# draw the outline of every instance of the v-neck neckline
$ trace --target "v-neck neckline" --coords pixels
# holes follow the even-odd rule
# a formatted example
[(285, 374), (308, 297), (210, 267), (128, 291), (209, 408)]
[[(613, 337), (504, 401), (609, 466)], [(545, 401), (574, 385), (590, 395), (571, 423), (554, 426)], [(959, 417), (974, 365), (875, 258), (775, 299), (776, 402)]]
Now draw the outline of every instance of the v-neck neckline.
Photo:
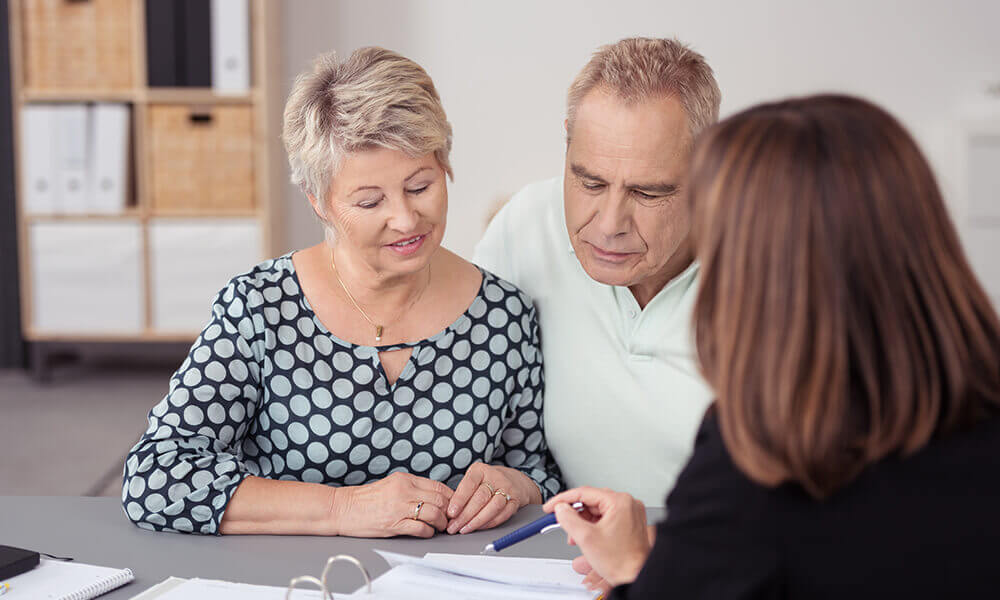
[[(421, 340), (384, 345), (374, 345), (358, 344), (342, 339), (331, 332), (321, 320), (309, 302), (296, 270), (292, 256), (296, 253), (290, 252), (277, 259), (286, 261), (288, 273), (299, 290), (299, 302), (302, 308), (308, 312), (315, 327), (337, 345), (354, 351), (355, 356), (373, 361), (373, 365), (386, 387), (388, 395), (392, 395), (400, 381), (407, 380), (413, 377), (417, 366), (415, 360), (422, 346), (436, 342), (456, 329), (457, 325), (463, 318), (472, 320), (470, 312), (477, 299), (485, 296), (488, 275), (486, 271), (477, 265), (474, 265), (480, 273), (481, 281), (476, 294), (462, 313), (443, 329), (429, 337)], [(395, 380), (390, 384), (379, 353), (398, 351), (408, 348), (412, 350), (406, 363)], [(356, 350), (362, 350), (361, 355)]]

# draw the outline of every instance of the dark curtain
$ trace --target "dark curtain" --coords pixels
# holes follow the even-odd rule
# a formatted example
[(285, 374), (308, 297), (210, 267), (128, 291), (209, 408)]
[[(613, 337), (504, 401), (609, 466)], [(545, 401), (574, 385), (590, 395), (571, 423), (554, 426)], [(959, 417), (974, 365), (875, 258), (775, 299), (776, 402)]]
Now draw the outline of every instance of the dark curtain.
[(0, 367), (24, 367), (26, 358), (24, 342), (21, 335), (18, 265), (18, 244), (16, 224), (11, 83), (8, 0), (0, 0)]

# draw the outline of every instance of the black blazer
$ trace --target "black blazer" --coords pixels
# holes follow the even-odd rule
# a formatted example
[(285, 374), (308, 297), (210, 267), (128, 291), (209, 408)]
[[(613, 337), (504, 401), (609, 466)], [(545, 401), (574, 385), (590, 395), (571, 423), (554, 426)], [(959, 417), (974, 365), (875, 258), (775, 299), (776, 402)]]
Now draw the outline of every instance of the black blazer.
[(889, 599), (1000, 598), (1000, 418), (994, 417), (970, 430), (935, 440), (907, 459), (889, 458), (867, 468), (857, 479), (824, 501), (815, 501), (796, 485), (788, 484), (772, 489), (754, 483), (735, 467), (724, 445), (716, 418), (708, 417), (699, 432), (692, 457), (667, 500), (668, 519), (657, 527), (657, 538), (648, 560), (634, 583), (614, 589), (610, 598), (731, 599)]

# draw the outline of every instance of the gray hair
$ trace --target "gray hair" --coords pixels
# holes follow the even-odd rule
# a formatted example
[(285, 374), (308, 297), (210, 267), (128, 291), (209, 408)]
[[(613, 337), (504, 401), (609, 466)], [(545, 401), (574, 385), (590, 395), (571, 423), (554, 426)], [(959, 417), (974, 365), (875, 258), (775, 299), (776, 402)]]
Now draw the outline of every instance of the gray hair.
[(452, 177), (449, 155), (452, 144), (452, 130), (432, 80), (418, 64), (392, 51), (377, 47), (366, 47), (355, 50), (346, 60), (339, 60), (334, 52), (319, 55), (314, 61), (311, 70), (297, 76), (285, 107), (282, 137), (288, 155), (292, 182), (314, 197), (322, 208), (330, 188), (331, 181), (346, 156), (353, 152), (379, 147), (398, 150), (415, 157), (433, 151), (441, 167)]
[(571, 134), (577, 111), (583, 98), (596, 87), (606, 90), (627, 103), (634, 104), (655, 97), (677, 97), (687, 115), (692, 140), (703, 130), (718, 121), (721, 94), (712, 70), (702, 55), (675, 39), (639, 38), (627, 38), (598, 49), (570, 86), (567, 99), (567, 134)]

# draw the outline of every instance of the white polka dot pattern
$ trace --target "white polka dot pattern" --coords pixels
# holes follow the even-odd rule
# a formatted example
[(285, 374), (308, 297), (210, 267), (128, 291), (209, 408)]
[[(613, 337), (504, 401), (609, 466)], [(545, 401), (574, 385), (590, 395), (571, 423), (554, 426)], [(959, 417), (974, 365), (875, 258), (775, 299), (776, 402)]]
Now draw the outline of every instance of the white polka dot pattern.
[[(126, 458), (122, 491), (123, 510), (134, 523), (146, 529), (215, 534), (231, 496), (246, 475), (340, 486), (370, 483), (398, 470), (456, 485), (468, 466), (477, 460), (519, 469), (537, 483), (545, 499), (562, 489), (561, 478), (542, 434), (543, 377), (537, 320), (531, 302), (513, 286), (484, 270), (480, 292), (465, 312), (445, 330), (421, 342), (377, 348), (350, 344), (332, 335), (316, 317), (300, 289), (290, 255), (284, 255), (233, 279), (214, 300), (213, 316), (170, 381), (169, 393), (149, 413), (147, 430)], [(377, 352), (412, 347), (412, 356), (395, 383), (389, 386)]]

